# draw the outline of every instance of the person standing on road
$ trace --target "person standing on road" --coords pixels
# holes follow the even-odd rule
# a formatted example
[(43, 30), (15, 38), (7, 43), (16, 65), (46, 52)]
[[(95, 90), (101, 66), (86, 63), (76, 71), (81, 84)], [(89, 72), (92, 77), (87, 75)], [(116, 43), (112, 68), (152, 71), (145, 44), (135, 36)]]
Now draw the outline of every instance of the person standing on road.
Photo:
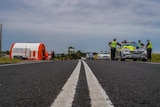
[(138, 39), (138, 47), (142, 47), (142, 43), (143, 44), (140, 39), (139, 41)]
[(147, 50), (148, 60), (152, 61), (151, 60), (151, 56), (152, 50), (152, 44), (149, 39), (148, 41), (147, 39), (147, 45), (146, 46)]
[(145, 48), (143, 43), (142, 43), (140, 48), (143, 49)]
[(115, 58), (116, 49), (117, 45), (121, 46), (121, 44), (115, 41), (117, 40), (115, 39), (114, 38), (112, 42), (109, 42), (109, 46), (111, 47), (111, 60), (114, 60)]

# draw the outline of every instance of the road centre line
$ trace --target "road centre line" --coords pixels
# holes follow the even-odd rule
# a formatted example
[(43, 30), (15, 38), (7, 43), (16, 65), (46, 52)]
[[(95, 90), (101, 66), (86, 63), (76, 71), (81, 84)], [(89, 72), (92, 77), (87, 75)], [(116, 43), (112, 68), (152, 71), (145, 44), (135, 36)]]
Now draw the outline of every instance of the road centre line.
[(91, 101), (91, 107), (114, 107), (114, 106), (110, 100), (109, 97), (104, 90), (100, 84), (91, 70), (85, 61), (82, 61), (83, 63), (86, 75), (88, 87), (89, 88), (89, 92)]
[(53, 103), (52, 103), (51, 107), (72, 107), (72, 102), (73, 102), (76, 90), (76, 87), (78, 82), (81, 66), (81, 62), (79, 59), (79, 61), (73, 72), (63, 87), (61, 91)]

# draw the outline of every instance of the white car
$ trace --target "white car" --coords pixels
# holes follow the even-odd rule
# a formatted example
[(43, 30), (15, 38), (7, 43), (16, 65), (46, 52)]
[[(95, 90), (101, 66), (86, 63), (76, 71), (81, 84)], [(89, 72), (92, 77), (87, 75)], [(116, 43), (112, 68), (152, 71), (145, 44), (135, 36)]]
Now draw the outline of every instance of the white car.
[(122, 43), (122, 44), (119, 55), (120, 55), (120, 58), (122, 61), (126, 59), (132, 59), (136, 61), (138, 59), (144, 61), (148, 60), (147, 59), (147, 52), (145, 48), (143, 48), (139, 47), (137, 43), (135, 42), (125, 42), (127, 43)]
[(86, 59), (86, 57), (80, 57), (82, 58), (80, 59), (85, 61)]
[(110, 59), (111, 56), (110, 55), (108, 52), (100, 52), (99, 54), (98, 52), (97, 58), (100, 59)]

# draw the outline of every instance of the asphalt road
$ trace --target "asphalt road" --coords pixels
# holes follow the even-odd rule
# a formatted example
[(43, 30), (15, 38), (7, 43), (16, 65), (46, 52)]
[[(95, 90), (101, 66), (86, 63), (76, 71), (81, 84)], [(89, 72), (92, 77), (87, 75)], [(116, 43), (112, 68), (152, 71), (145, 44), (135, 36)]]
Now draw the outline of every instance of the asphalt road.
[(158, 64), (151, 64), (141, 63), (131, 62), (127, 62), (101, 61), (87, 61), (87, 62), (98, 79), (100, 83), (106, 92), (109, 96), (115, 107), (160, 107), (160, 65)]
[[(15, 65), (7, 66), (0, 66), (0, 107), (50, 107), (53, 102), (61, 91), (62, 88), (70, 77), (78, 63), (77, 59), (72, 61), (59, 61), (43, 62), (39, 63)], [(87, 60), (86, 62), (91, 69), (93, 73), (106, 93), (109, 97), (114, 107), (160, 107), (160, 64), (141, 63), (133, 62), (108, 61), (105, 60)], [(73, 102), (72, 107), (92, 107), (91, 101), (92, 99), (90, 98), (84, 66), (82, 63), (78, 82), (76, 86), (76, 91)], [(101, 105), (98, 106), (101, 107)]]

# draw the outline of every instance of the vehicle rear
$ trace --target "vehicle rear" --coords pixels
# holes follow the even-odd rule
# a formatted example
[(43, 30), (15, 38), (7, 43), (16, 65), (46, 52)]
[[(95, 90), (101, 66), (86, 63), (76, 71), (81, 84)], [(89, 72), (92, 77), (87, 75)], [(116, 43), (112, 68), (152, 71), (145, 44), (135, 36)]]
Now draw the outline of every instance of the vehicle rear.
[(107, 52), (101, 52), (99, 53), (98, 53), (97, 57), (98, 55), (98, 59), (110, 59), (110, 54)]

